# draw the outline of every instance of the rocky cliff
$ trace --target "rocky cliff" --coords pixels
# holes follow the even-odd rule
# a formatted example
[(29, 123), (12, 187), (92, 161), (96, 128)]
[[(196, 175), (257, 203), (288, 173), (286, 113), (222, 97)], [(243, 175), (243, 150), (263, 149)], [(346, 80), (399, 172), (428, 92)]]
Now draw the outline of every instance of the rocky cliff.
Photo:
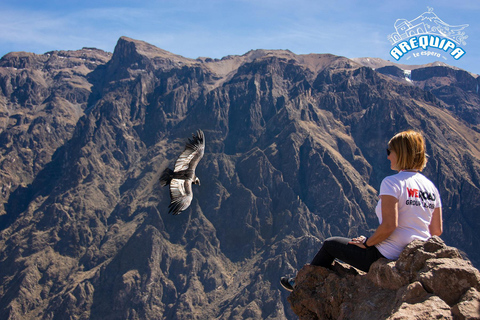
[(434, 237), (426, 242), (415, 240), (406, 247), (397, 261), (381, 259), (374, 263), (368, 274), (337, 262), (332, 270), (308, 265), (301, 269), (297, 276), (295, 289), (288, 299), (300, 320), (329, 319), (404, 319), (480, 319), (480, 272), (468, 261), (463, 259), (457, 249), (446, 246), (440, 238)]
[(11, 192), (20, 187), (24, 187), (30, 184), (41, 170), (49, 163), (54, 152), (71, 138), (78, 119), (84, 114), (90, 96), (92, 84), (87, 77), (94, 69), (110, 60), (111, 54), (95, 49), (85, 49), (77, 51), (66, 51), (50, 52), (43, 55), (38, 55), (22, 52), (6, 54), (0, 61), (0, 143), (1, 147), (0, 166), (0, 212), (5, 213), (4, 205), (8, 200)]
[[(5, 319), (249, 319), (291, 319), (296, 318), (278, 284), (279, 276), (295, 272), (311, 259), (324, 238), (333, 235), (351, 236), (370, 233), (378, 224), (373, 211), (380, 180), (391, 172), (385, 153), (386, 142), (395, 133), (411, 127), (425, 132), (430, 160), (425, 173), (440, 187), (444, 208), (445, 242), (466, 252), (474, 264), (480, 264), (479, 234), (480, 141), (475, 122), (463, 120), (461, 110), (478, 109), (475, 93), (460, 84), (457, 72), (447, 75), (457, 100), (448, 100), (437, 91), (387, 75), (348, 59), (331, 55), (296, 55), (288, 51), (255, 50), (240, 56), (229, 56), (222, 59), (188, 59), (162, 50), (144, 42), (122, 37), (112, 54), (89, 48), (71, 52), (53, 52), (40, 55), (13, 52), (0, 59), (0, 104), (2, 124), (0, 135), (1, 214), (0, 219), (0, 318)], [(179, 216), (168, 215), (169, 190), (159, 188), (158, 179), (163, 169), (173, 164), (187, 137), (200, 128), (206, 133), (206, 153), (196, 172), (203, 184), (195, 186), (192, 206)], [(424, 67), (427, 79), (434, 83), (437, 75)], [(479, 80), (471, 75), (467, 82)]]

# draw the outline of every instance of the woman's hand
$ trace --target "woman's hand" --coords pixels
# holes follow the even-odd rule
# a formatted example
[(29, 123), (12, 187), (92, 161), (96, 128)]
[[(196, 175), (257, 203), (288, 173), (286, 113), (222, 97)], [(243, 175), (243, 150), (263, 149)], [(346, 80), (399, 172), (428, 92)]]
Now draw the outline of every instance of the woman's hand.
[(355, 238), (353, 238), (350, 242), (349, 240), (349, 244), (353, 244), (358, 246), (358, 247), (366, 249), (364, 242), (365, 242), (367, 238), (363, 235)]

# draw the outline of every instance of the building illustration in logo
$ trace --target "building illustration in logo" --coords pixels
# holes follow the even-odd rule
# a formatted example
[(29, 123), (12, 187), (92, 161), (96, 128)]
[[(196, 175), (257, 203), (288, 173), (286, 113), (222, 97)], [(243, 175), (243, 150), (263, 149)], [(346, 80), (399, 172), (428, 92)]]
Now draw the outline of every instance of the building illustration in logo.
[(431, 34), (450, 39), (460, 45), (466, 45), (465, 41), (468, 37), (463, 30), (470, 25), (466, 24), (453, 26), (446, 23), (442, 20), (433, 12), (433, 8), (428, 7), (428, 12), (425, 12), (416, 18), (410, 21), (406, 19), (397, 19), (394, 25), (396, 31), (387, 37), (393, 45), (410, 37), (425, 34)]
[(405, 54), (412, 50), (419, 48), (426, 50), (429, 48), (434, 48), (442, 50), (446, 52), (451, 49), (450, 54), (457, 60), (466, 53), (460, 46), (467, 45), (465, 40), (469, 37), (465, 33), (464, 29), (468, 27), (468, 24), (456, 25), (450, 25), (446, 23), (433, 12), (433, 8), (428, 7), (428, 11), (422, 14), (413, 20), (401, 19), (397, 19), (394, 25), (396, 31), (388, 36), (388, 39), (394, 47), (390, 53), (397, 61)]

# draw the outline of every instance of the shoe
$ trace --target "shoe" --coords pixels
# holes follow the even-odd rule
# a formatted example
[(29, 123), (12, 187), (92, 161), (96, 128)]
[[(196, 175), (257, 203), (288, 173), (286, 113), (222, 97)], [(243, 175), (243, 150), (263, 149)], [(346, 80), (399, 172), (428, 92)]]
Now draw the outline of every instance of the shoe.
[(295, 279), (293, 278), (282, 277), (280, 281), (282, 287), (288, 291), (292, 292), (294, 288), (295, 284)]

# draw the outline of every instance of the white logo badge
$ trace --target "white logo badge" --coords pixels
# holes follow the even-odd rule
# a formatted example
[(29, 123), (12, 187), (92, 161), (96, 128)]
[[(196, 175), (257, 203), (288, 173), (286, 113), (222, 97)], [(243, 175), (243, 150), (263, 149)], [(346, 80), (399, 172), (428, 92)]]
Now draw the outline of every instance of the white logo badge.
[(432, 56), (441, 57), (442, 51), (449, 54), (456, 60), (460, 59), (466, 52), (460, 45), (466, 45), (465, 41), (468, 37), (463, 30), (469, 26), (468, 24), (458, 25), (449, 25), (442, 20), (433, 12), (433, 8), (428, 7), (428, 12), (425, 12), (413, 20), (401, 19), (397, 19), (394, 25), (396, 31), (387, 37), (394, 46), (390, 51), (390, 55), (398, 61), (405, 55), (420, 48), (424, 50), (420, 52), (412, 52), (413, 57), (426, 56)]

